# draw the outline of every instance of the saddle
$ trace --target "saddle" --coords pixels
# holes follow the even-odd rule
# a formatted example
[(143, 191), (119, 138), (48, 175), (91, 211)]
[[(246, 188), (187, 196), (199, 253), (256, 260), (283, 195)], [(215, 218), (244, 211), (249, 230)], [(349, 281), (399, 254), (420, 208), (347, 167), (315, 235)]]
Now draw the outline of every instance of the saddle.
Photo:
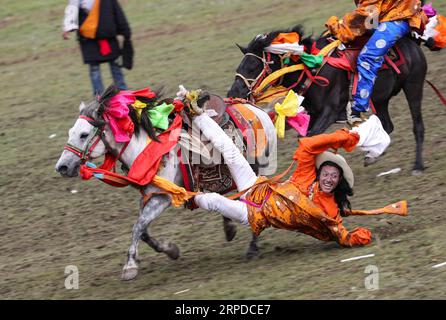
[[(180, 167), (182, 171), (186, 189), (192, 191), (196, 191), (200, 190), (208, 192), (216, 192), (221, 194), (225, 194), (236, 189), (236, 187), (228, 167), (224, 163), (218, 164), (214, 164), (212, 160), (221, 157), (208, 141), (207, 142), (201, 134), (198, 142), (196, 137), (194, 138), (191, 125), (185, 124), (180, 143), (183, 147), (179, 154), (181, 156)], [(198, 105), (205, 110), (210, 109), (214, 110), (218, 114), (212, 117), (233, 141), (240, 151), (249, 159), (256, 159), (266, 152), (268, 147), (268, 143), (264, 129), (260, 120), (250, 108), (244, 103), (240, 101), (224, 99), (217, 95), (207, 93), (197, 100)], [(196, 208), (192, 203), (188, 203), (187, 207), (191, 209)], [(189, 142), (194, 141), (196, 147), (189, 147), (194, 145)], [(256, 164), (254, 164), (254, 171), (257, 171)], [(201, 161), (193, 161), (198, 159)]]
[[(358, 38), (350, 44), (344, 44), (345, 49), (337, 48), (330, 57), (327, 58), (327, 63), (335, 67), (352, 72), (353, 73), (357, 73), (357, 63), (358, 57), (361, 51), (369, 40), (370, 36), (363, 36)], [(384, 58), (386, 58), (380, 70), (384, 70), (392, 68), (394, 70), (399, 74), (400, 72), (399, 67), (405, 64), (406, 60), (403, 53), (397, 44), (391, 48)]]
[(211, 118), (216, 122), (222, 127), (229, 119), (229, 117), (226, 112), (227, 106), (223, 98), (215, 94), (206, 93), (201, 97), (199, 98), (197, 102), (200, 108), (204, 110), (212, 109), (218, 114)]

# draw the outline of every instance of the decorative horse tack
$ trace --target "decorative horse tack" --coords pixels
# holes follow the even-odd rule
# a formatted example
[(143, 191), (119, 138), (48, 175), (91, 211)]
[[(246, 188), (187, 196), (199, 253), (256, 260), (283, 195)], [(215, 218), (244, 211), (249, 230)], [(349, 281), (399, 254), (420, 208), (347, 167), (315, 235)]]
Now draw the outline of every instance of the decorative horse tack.
[[(68, 143), (65, 145), (64, 149), (73, 153), (80, 157), (83, 162), (88, 161), (92, 152), (102, 138), (103, 131), (103, 127), (100, 128), (96, 126), (94, 126), (93, 132), (90, 137), (85, 146), (85, 148), (81, 149), (72, 144)], [(94, 119), (81, 115), (80, 114), (79, 118), (87, 121), (90, 123), (94, 123)]]

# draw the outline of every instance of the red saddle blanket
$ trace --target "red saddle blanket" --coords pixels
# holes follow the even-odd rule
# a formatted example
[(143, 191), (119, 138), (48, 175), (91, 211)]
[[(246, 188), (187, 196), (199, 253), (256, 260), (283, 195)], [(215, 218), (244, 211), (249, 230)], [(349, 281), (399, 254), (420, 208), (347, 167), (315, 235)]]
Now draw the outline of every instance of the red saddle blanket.
[[(336, 49), (330, 56), (326, 58), (326, 63), (334, 67), (349, 71), (357, 74), (357, 60), (360, 53), (362, 49), (368, 40), (368, 37), (363, 37), (351, 44), (347, 45), (345, 50)], [(392, 68), (394, 70), (399, 74), (400, 72), (399, 67), (405, 64), (406, 60), (404, 54), (398, 45), (393, 46), (385, 56), (385, 61), (382, 66), (380, 70), (384, 70)]]

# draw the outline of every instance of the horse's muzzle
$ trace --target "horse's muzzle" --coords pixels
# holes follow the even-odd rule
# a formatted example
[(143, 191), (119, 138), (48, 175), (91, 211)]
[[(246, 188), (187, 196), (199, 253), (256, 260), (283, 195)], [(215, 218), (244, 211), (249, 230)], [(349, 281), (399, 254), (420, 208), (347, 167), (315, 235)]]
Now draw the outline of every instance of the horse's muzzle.
[(56, 165), (55, 170), (60, 174), (65, 177), (76, 177), (79, 175), (79, 171), (80, 167), (79, 165), (74, 166), (70, 168), (66, 165)]

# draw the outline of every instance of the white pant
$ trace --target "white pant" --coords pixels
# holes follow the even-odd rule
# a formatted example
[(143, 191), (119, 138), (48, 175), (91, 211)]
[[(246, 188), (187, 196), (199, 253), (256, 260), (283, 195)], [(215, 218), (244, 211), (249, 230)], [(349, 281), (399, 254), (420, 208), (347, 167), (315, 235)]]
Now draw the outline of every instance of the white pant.
[(203, 194), (195, 195), (195, 202), (199, 207), (204, 209), (210, 211), (218, 212), (224, 216), (232, 220), (240, 223), (244, 225), (249, 225), (248, 218), (248, 213), (247, 204), (241, 201), (235, 200), (231, 200), (217, 193), (207, 193)]
[(377, 157), (381, 155), (385, 151), (389, 145), (391, 141), (390, 137), (384, 129), (383, 130), (382, 123), (376, 115), (371, 115), (368, 120), (362, 123), (357, 127), (353, 128), (351, 131), (357, 132), (360, 136), (360, 140), (357, 146), (366, 152), (366, 156)]
[[(257, 177), (247, 161), (229, 137), (225, 133), (216, 122), (211, 119), (205, 112), (193, 119), (193, 124), (197, 126), (203, 134), (222, 155), (225, 163), (228, 167), (237, 187), (238, 191), (244, 190), (252, 186), (256, 182)], [(201, 208), (211, 211), (216, 211), (220, 213), (224, 216), (245, 225), (249, 225), (247, 205), (243, 202), (235, 200), (230, 200), (219, 194), (215, 193), (208, 193), (206, 194), (200, 194), (195, 196), (195, 203)]]

